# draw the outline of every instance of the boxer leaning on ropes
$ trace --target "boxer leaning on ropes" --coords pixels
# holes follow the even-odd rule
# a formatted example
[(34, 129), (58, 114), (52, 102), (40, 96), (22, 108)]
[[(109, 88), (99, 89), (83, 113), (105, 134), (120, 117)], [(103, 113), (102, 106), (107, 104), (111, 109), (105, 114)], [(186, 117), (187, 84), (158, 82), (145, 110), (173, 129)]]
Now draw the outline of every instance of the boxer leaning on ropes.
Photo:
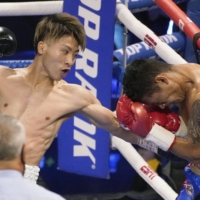
[[(177, 65), (173, 65), (152, 59), (139, 59), (132, 62), (127, 66), (123, 80), (124, 95), (118, 100), (116, 112), (118, 120), (124, 128), (132, 130), (131, 131), (140, 137), (137, 143), (158, 153), (160, 147), (163, 151), (169, 151), (178, 156), (191, 162), (185, 168), (185, 172), (186, 180), (183, 185), (182, 189), (177, 199), (182, 199), (186, 200), (193, 199), (200, 193), (200, 119), (200, 65), (191, 63)], [(169, 109), (171, 105), (176, 105), (179, 107), (180, 116), (174, 113)]]

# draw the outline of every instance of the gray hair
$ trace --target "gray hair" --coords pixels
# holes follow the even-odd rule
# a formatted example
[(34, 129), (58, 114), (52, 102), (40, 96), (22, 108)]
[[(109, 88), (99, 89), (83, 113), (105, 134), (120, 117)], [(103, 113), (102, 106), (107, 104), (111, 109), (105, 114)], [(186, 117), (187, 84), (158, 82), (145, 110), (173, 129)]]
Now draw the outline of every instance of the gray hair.
[(21, 152), (22, 152), (22, 148), (25, 143), (26, 138), (25, 134), (25, 130), (22, 124), (16, 118), (6, 115), (1, 115), (0, 113), (0, 160), (11, 160), (19, 156), (20, 156)]

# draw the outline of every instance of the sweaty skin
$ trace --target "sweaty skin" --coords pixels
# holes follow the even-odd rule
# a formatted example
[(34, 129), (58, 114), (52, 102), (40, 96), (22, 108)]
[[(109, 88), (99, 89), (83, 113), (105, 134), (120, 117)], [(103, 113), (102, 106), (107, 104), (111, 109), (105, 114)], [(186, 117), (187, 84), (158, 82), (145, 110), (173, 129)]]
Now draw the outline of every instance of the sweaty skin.
[(70, 36), (65, 36), (55, 41), (41, 41), (38, 45), (38, 52), (32, 64), (26, 68), (12, 69), (11, 68), (0, 66), (0, 113), (10, 115), (20, 120), (23, 124), (25, 128), (27, 136), (25, 148), (25, 163), (29, 165), (38, 165), (42, 157), (51, 144), (57, 134), (62, 123), (78, 112), (88, 118), (93, 124), (103, 129), (116, 136), (133, 143), (137, 143), (137, 136), (121, 128), (113, 112), (102, 106), (98, 100), (94, 97), (90, 91), (79, 85), (73, 84), (69, 84), (62, 79), (67, 73), (75, 61), (78, 50), (78, 45), (75, 39)]
[(188, 128), (188, 139), (179, 138), (177, 137), (174, 145), (171, 150), (172, 153), (176, 154), (176, 155), (194, 163), (196, 163), (196, 168), (192, 170), (200, 176), (200, 164), (199, 166), (200, 160), (200, 66), (197, 64), (184, 64), (178, 65), (173, 67), (173, 71), (161, 74), (167, 78), (166, 81), (164, 79), (158, 83), (162, 89), (161, 91), (152, 95), (152, 97), (145, 97), (144, 100), (145, 103), (153, 104), (157, 104), (162, 108), (169, 105), (174, 102), (179, 106), (180, 114), (184, 120)]

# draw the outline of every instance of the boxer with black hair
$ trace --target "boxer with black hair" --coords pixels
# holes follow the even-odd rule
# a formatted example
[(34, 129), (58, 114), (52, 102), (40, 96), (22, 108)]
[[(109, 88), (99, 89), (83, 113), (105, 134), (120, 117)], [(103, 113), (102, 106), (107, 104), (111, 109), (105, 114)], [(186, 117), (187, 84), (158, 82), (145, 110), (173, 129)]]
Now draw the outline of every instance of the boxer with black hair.
[[(178, 156), (190, 162), (190, 163), (185, 169), (185, 173), (187, 180), (187, 184), (184, 184), (181, 193), (177, 199), (194, 199), (196, 194), (200, 191), (199, 180), (200, 182), (200, 66), (197, 64), (191, 63), (176, 65), (169, 64), (153, 59), (139, 59), (132, 62), (127, 66), (123, 80), (124, 95), (118, 100), (116, 113), (118, 120), (121, 124), (131, 130), (134, 134), (139, 136), (138, 140), (138, 144), (148, 148), (149, 143), (154, 152), (158, 150), (158, 147), (165, 151), (169, 151)], [(179, 107), (180, 116), (167, 110), (174, 104)], [(193, 192), (188, 192), (186, 187), (188, 184), (193, 186)], [(153, 110), (148, 110), (150, 106)]]

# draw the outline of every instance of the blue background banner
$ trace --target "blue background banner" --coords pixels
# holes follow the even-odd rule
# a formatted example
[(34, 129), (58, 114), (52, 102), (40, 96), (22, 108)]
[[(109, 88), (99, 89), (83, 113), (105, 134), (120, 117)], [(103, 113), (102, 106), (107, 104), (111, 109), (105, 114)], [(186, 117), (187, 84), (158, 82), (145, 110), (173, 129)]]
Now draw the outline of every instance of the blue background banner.
[[(136, 59), (147, 58), (153, 58), (160, 59), (160, 58), (153, 49), (149, 47), (146, 43), (142, 41), (143, 42), (136, 43), (126, 47), (126, 64), (128, 64), (132, 61)], [(162, 41), (166, 43), (173, 49), (177, 52), (179, 53), (183, 53), (185, 48), (185, 36), (182, 34), (178, 32), (171, 33), (173, 34), (160, 36), (159, 37)], [(117, 58), (118, 61), (122, 64), (123, 64), (123, 49), (118, 49), (113, 52), (113, 56)]]
[[(87, 44), (84, 53), (80, 53), (73, 68), (66, 78), (65, 78), (68, 83), (73, 83), (81, 85), (91, 91), (93, 95), (99, 99), (103, 106), (110, 108), (111, 94), (112, 71), (113, 55), (113, 42), (114, 30), (115, 14), (116, 0), (95, 0), (65, 0), (63, 12), (66, 12), (79, 18), (86, 31), (87, 39)], [(58, 134), (58, 168), (65, 171), (85, 175), (103, 178), (109, 178), (109, 157), (110, 137), (109, 133), (94, 126), (86, 119), (80, 115), (77, 115), (72, 118), (63, 124)]]

